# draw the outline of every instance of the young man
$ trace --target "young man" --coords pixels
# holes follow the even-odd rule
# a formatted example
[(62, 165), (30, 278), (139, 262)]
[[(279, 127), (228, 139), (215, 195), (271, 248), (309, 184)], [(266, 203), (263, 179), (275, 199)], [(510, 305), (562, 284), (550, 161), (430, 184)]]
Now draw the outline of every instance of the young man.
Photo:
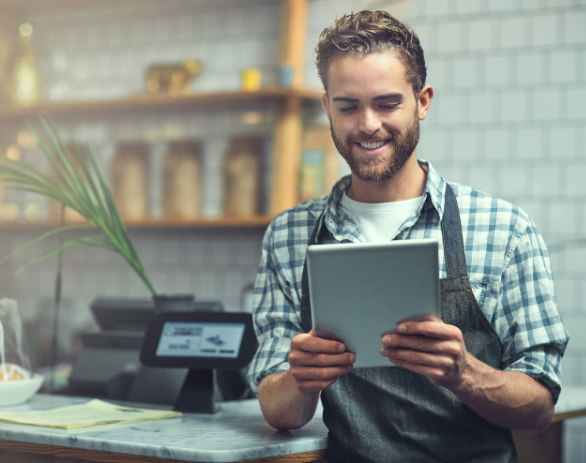
[[(560, 388), (560, 361), (569, 338), (556, 309), (551, 269), (544, 243), (530, 218), (519, 208), (468, 187), (447, 183), (428, 163), (417, 160), (415, 149), (419, 138), (419, 122), (427, 116), (435, 91), (425, 83), (426, 74), (423, 53), (415, 33), (384, 11), (365, 11), (341, 18), (322, 33), (316, 47), (318, 70), (326, 91), (323, 102), (336, 146), (351, 168), (351, 176), (340, 179), (328, 197), (308, 201), (281, 213), (268, 228), (254, 292), (255, 324), (260, 346), (249, 372), (250, 382), (256, 387), (264, 416), (272, 426), (282, 429), (301, 427), (313, 417), (320, 395), (324, 406), (324, 420), (329, 430), (328, 462), (393, 461), (432, 462), (516, 462), (517, 456), (510, 429), (540, 433), (551, 421)], [(439, 242), (442, 318), (400, 324), (396, 334), (381, 339), (381, 353), (399, 368), (353, 369), (354, 356), (342, 344), (312, 335), (305, 258), (307, 244), (361, 242), (435, 237)], [(363, 307), (356, 307), (368, 316), (368, 298)]]

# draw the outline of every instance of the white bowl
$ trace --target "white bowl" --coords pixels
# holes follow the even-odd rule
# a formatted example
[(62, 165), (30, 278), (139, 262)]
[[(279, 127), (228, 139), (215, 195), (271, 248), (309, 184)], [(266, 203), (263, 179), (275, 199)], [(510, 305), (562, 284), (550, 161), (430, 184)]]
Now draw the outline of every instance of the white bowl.
[(25, 402), (32, 398), (42, 385), (44, 381), (44, 377), (41, 375), (36, 373), (31, 376), (27, 371), (15, 366), (21, 373), (24, 377), (24, 379), (8, 381), (0, 381), (0, 407), (20, 404)]

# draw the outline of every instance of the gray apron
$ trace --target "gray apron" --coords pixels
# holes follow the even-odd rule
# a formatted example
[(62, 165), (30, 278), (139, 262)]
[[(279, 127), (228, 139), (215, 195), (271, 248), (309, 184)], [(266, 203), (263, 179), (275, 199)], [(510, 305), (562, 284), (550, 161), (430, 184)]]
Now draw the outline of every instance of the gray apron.
[[(510, 431), (492, 424), (473, 411), (446, 388), (434, 385), (424, 376), (399, 367), (357, 369), (343, 376), (321, 394), (324, 411), (324, 421), (329, 430), (327, 456), (329, 463), (351, 462), (454, 463), (518, 463), (515, 445)], [(468, 279), (458, 206), (452, 188), (447, 184), (442, 230), (447, 271), (447, 278), (441, 279), (441, 317), (445, 323), (457, 326), (462, 331), (468, 352), (483, 362), (497, 369), (501, 368), (502, 345), (498, 336), (479, 308)], [(302, 280), (302, 324), (305, 332), (309, 332), (312, 327), (307, 269), (305, 263)], [(323, 213), (313, 231), (309, 245), (322, 244), (325, 227), (321, 225)]]

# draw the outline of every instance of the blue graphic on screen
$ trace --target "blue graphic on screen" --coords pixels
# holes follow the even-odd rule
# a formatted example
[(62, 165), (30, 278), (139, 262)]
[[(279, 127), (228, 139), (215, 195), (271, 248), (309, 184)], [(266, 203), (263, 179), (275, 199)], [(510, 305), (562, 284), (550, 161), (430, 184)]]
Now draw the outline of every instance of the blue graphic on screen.
[(222, 339), (221, 340), (219, 335), (217, 335), (206, 339), (206, 341), (207, 341), (214, 344), (218, 346), (219, 347), (226, 343)]
[(200, 323), (178, 322), (165, 322), (156, 352), (156, 356), (194, 357), (237, 358), (245, 329), (245, 325), (236, 323)]

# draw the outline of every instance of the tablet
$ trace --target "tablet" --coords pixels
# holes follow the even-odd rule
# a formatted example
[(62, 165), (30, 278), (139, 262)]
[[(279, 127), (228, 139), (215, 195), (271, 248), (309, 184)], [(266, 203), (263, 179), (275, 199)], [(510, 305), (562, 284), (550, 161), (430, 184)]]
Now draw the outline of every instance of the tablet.
[(331, 244), (308, 246), (307, 259), (312, 321), (315, 334), (324, 338), (340, 340), (356, 355), (355, 368), (394, 366), (388, 359), (380, 354), (382, 335), (395, 331), (399, 321), (433, 314), (439, 317), (441, 313), (438, 256), (438, 241), (431, 239), (416, 240), (402, 240), (378, 243)]

